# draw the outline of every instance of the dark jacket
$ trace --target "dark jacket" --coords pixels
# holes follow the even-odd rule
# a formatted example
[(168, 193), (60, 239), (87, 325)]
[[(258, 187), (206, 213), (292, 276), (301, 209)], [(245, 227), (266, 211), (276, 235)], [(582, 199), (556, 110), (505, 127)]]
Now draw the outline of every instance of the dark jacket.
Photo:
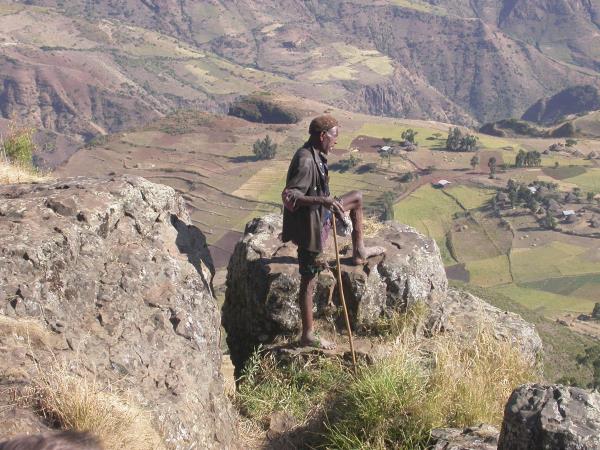
[[(294, 196), (329, 196), (327, 165), (326, 159), (315, 149), (307, 143), (298, 150), (292, 159), (287, 173), (286, 188)], [(321, 234), (323, 226), (323, 219), (326, 208), (319, 205), (301, 206), (293, 212), (284, 207), (282, 238), (283, 242), (292, 241), (301, 248), (314, 252), (322, 252)]]

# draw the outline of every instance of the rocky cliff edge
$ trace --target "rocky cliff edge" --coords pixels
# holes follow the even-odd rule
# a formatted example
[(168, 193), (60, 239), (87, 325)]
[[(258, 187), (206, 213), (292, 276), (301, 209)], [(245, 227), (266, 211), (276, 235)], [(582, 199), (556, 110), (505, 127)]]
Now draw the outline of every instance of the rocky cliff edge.
[[(15, 433), (45, 430), (53, 425), (16, 406), (12, 394), (55, 361), (64, 361), (83, 375), (92, 376), (97, 384), (119, 386), (152, 414), (154, 424), (169, 448), (235, 448), (236, 429), (231, 408), (223, 393), (223, 381), (220, 373), (219, 312), (211, 290), (212, 264), (203, 234), (191, 224), (183, 200), (172, 188), (154, 184), (136, 176), (109, 179), (74, 178), (43, 184), (1, 186), (0, 192), (0, 345), (5, 352), (0, 365), (1, 390), (0, 431), (5, 438)], [(18, 334), (14, 324), (36, 322), (48, 337), (42, 346)]]

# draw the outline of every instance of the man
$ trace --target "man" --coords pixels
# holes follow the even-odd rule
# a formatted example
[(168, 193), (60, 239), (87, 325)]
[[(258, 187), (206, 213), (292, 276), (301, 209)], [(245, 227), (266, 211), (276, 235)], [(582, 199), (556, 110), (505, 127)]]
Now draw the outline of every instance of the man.
[(385, 250), (380, 247), (365, 247), (363, 239), (363, 222), (362, 193), (358, 191), (349, 192), (338, 199), (331, 196), (329, 189), (329, 179), (327, 163), (327, 155), (333, 150), (338, 138), (338, 121), (330, 115), (323, 115), (312, 120), (309, 127), (309, 140), (295, 153), (288, 170), (286, 187), (282, 194), (285, 206), (284, 213), (282, 238), (284, 242), (293, 241), (298, 247), (298, 261), (301, 278), (299, 297), (302, 325), (301, 345), (330, 349), (335, 348), (334, 344), (318, 338), (314, 334), (312, 311), (313, 307), (313, 295), (316, 282), (316, 276), (323, 268), (319, 260), (319, 256), (323, 249), (328, 232), (329, 221), (335, 220), (331, 213), (342, 219), (345, 212), (349, 212), (353, 227), (352, 236), (353, 251), (352, 258), (353, 264), (363, 264), (369, 257), (382, 254)]

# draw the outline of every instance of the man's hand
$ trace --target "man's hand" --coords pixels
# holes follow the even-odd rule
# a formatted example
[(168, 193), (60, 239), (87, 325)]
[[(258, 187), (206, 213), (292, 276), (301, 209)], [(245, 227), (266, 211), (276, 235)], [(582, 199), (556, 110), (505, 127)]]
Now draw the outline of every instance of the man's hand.
[(344, 211), (343, 204), (338, 200), (333, 197), (329, 196), (329, 197), (322, 197), (323, 205), (333, 212), (336, 216), (341, 217), (344, 215)]

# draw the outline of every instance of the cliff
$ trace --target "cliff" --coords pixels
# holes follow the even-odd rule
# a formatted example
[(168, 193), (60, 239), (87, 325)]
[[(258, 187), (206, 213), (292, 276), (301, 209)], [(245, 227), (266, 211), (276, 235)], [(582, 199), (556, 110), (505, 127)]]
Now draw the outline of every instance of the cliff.
[(14, 399), (37, 379), (52, 373), (52, 367), (59, 363), (70, 375), (82, 380), (91, 377), (102, 390), (117, 386), (152, 415), (153, 425), (169, 448), (235, 448), (236, 428), (231, 408), (223, 393), (218, 308), (212, 293), (212, 263), (203, 233), (191, 224), (183, 200), (172, 188), (154, 184), (136, 176), (108, 179), (75, 178), (41, 184), (0, 186), (0, 343), (5, 352), (0, 367), (3, 389), (0, 394), (0, 436), (6, 437), (16, 433), (40, 431), (58, 425), (52, 418), (40, 416), (36, 405), (15, 403)]

